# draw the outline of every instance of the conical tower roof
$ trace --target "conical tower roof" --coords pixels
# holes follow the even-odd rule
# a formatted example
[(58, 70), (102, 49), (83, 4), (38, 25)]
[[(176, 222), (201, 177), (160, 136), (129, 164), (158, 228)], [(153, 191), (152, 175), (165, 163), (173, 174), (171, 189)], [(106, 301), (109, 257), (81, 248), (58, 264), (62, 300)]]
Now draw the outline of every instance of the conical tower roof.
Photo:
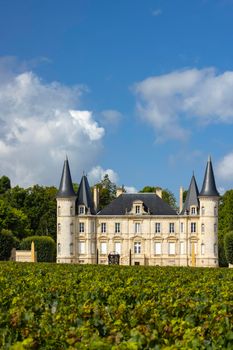
[(66, 160), (64, 162), (63, 170), (59, 188), (57, 195), (57, 198), (76, 197), (76, 195), (73, 188), (72, 182), (69, 165), (68, 159), (66, 157)]
[(187, 210), (189, 211), (191, 206), (194, 206), (199, 207), (199, 199), (198, 201), (199, 192), (197, 184), (195, 178), (194, 174), (191, 179), (190, 185), (188, 190), (185, 202), (183, 208), (181, 212), (181, 214), (184, 214), (186, 211)]
[(76, 206), (83, 205), (88, 209), (89, 207), (90, 209), (91, 214), (95, 214), (94, 205), (92, 197), (91, 189), (90, 188), (87, 177), (84, 175), (83, 175), (78, 189), (77, 196)]
[(199, 196), (219, 196), (219, 194), (216, 187), (213, 169), (212, 165), (211, 158), (209, 157), (206, 168), (205, 175), (201, 192), (200, 192)]

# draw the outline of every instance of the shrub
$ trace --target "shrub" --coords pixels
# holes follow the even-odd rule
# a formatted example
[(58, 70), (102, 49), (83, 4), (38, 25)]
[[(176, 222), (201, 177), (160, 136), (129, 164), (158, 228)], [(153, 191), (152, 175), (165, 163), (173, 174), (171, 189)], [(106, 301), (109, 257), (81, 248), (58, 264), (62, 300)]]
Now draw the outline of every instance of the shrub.
[(20, 249), (23, 250), (30, 250), (31, 248), (31, 242), (34, 241), (35, 245), (35, 249), (37, 253), (37, 261), (40, 262), (53, 262), (55, 259), (55, 255), (56, 245), (54, 241), (51, 237), (47, 236), (32, 236), (26, 238), (21, 241), (20, 245)]
[(9, 259), (11, 255), (11, 251), (16, 245), (16, 240), (10, 230), (2, 229), (2, 231), (0, 233), (0, 260), (9, 260)]
[(224, 238), (224, 245), (226, 258), (228, 262), (228, 263), (233, 264), (233, 231), (232, 231), (228, 233), (227, 233)]

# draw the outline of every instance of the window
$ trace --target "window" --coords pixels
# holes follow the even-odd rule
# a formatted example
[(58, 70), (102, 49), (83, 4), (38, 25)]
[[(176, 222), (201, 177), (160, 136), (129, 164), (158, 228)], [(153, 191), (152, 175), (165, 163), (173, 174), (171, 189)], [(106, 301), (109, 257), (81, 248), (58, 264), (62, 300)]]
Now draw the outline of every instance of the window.
[(70, 255), (73, 255), (73, 243), (70, 243)]
[(58, 223), (58, 233), (62, 232), (61, 231), (61, 225), (62, 224)]
[(191, 207), (191, 213), (192, 215), (196, 214), (196, 208), (195, 207)]
[(140, 254), (141, 252), (141, 242), (134, 242), (134, 253), (136, 254)]
[(120, 223), (115, 223), (115, 233), (120, 233)]
[(95, 254), (96, 246), (94, 241), (92, 241), (91, 244), (91, 254)]
[(201, 255), (204, 255), (205, 253), (205, 246), (203, 242), (201, 245)]
[(214, 227), (214, 233), (218, 232), (217, 231), (217, 224), (215, 222)]
[(58, 208), (57, 213), (58, 211), (57, 215), (60, 216), (61, 214), (61, 207), (59, 205)]
[(155, 233), (160, 233), (161, 231), (161, 224), (159, 223), (155, 223)]
[(154, 249), (155, 255), (161, 255), (162, 253), (162, 248), (161, 250), (162, 246), (161, 248), (161, 242), (155, 242)]
[(203, 222), (201, 225), (201, 233), (204, 233), (205, 231), (205, 226)]
[(182, 241), (180, 243), (180, 255), (184, 255), (185, 253), (185, 243), (186, 242)]
[(58, 255), (60, 255), (61, 251), (61, 244), (59, 242), (57, 246)]
[(138, 205), (136, 205), (135, 210), (136, 214), (139, 214), (140, 212), (140, 206)]
[(73, 206), (71, 206), (70, 209), (70, 215), (73, 215)]
[(85, 241), (80, 241), (78, 245), (79, 247), (79, 254), (85, 254)]
[(100, 245), (100, 250), (101, 254), (107, 254), (107, 243), (105, 242), (101, 242)]
[(73, 222), (71, 222), (70, 225), (70, 233), (73, 234)]
[(140, 223), (135, 223), (135, 233), (140, 233)]
[(214, 255), (217, 256), (217, 244), (215, 242), (214, 247)]
[(194, 254), (197, 254), (197, 242), (191, 242), (190, 245), (190, 254), (192, 255), (193, 254), (193, 250), (194, 250)]
[(184, 223), (182, 221), (180, 224), (180, 232), (183, 233), (184, 231)]
[(192, 222), (191, 223), (191, 233), (195, 233), (196, 231), (196, 223)]
[(121, 254), (121, 242), (115, 242), (114, 247), (115, 245), (115, 247), (114, 251), (118, 254)]
[(79, 232), (82, 233), (85, 231), (84, 223), (82, 222), (80, 222), (79, 225)]
[(79, 214), (84, 214), (85, 212), (85, 207), (83, 206), (79, 206)]
[(174, 233), (175, 231), (174, 227), (174, 223), (169, 223), (169, 233)]
[(214, 215), (217, 216), (217, 207), (215, 205), (214, 210)]
[(101, 233), (106, 233), (106, 223), (101, 223)]
[(173, 242), (169, 242), (168, 247), (168, 254), (171, 255), (175, 255), (175, 243)]
[(204, 215), (205, 215), (205, 207), (203, 205), (201, 209), (201, 214)]

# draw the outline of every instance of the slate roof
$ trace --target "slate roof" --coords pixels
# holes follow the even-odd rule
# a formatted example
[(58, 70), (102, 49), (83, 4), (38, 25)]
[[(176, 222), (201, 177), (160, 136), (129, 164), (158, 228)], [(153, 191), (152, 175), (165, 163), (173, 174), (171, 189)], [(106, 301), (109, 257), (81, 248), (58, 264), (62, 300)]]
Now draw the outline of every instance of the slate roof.
[(144, 206), (144, 210), (153, 215), (177, 215), (177, 212), (173, 209), (163, 200), (154, 193), (147, 193), (127, 194), (122, 194), (114, 200), (107, 206), (100, 211), (97, 215), (124, 215), (131, 210), (134, 201), (138, 200), (142, 201)]
[(91, 214), (95, 214), (94, 205), (92, 197), (91, 189), (90, 188), (87, 177), (84, 175), (83, 175), (79, 186), (77, 194), (76, 207), (80, 206), (78, 205), (83, 205), (87, 208), (86, 209), (90, 208), (90, 210)]
[(209, 157), (206, 168), (205, 175), (201, 192), (200, 192), (199, 196), (219, 196), (219, 194), (216, 187), (213, 169), (212, 165), (211, 158)]
[(195, 178), (194, 174), (191, 179), (190, 185), (188, 190), (185, 202), (183, 206), (183, 208), (181, 212), (182, 216), (186, 211), (186, 210), (188, 211), (190, 210), (190, 206), (194, 206), (199, 207), (199, 199), (198, 201), (199, 192), (197, 184)]
[(59, 188), (57, 195), (57, 198), (76, 197), (76, 195), (74, 191), (72, 181), (69, 165), (68, 159), (66, 157), (66, 160), (64, 162), (63, 170)]

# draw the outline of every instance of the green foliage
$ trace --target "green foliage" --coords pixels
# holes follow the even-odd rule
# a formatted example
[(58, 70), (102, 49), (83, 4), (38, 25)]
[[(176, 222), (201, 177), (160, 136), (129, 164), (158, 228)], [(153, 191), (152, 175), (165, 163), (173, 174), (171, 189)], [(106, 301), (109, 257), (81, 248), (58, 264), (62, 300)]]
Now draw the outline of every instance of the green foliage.
[(0, 179), (0, 194), (5, 194), (3, 193), (7, 192), (7, 190), (11, 188), (11, 186), (10, 179), (6, 176), (2, 176)]
[(219, 267), (227, 267), (228, 265), (227, 259), (226, 258), (224, 245), (224, 241), (223, 237), (219, 237), (218, 244), (218, 253), (219, 263)]
[(232, 320), (233, 308), (232, 269), (175, 268), (169, 267), (133, 267), (111, 266), (93, 266), (18, 263), (0, 263), (0, 270), (0, 323), (0, 346), (1, 350), (14, 349), (94, 349), (120, 350), (169, 349), (233, 349), (233, 327)]
[(226, 258), (228, 262), (228, 263), (233, 264), (233, 231), (230, 232), (225, 234), (224, 241), (225, 252)]
[(219, 236), (222, 237), (228, 232), (233, 231), (233, 190), (228, 190), (230, 191), (226, 191), (224, 195), (220, 198), (219, 209)]
[[(26, 234), (48, 235), (55, 239), (56, 239), (56, 197), (57, 189), (54, 187), (44, 187), (36, 185), (27, 189), (23, 189), (17, 186), (8, 191), (7, 192), (4, 197), (4, 201), (10, 206), (15, 208), (21, 211), (25, 216), (25, 221), (27, 217), (28, 223), (27, 228), (30, 228), (30, 233)], [(12, 229), (12, 230), (14, 234), (14, 229)], [(26, 237), (24, 236), (18, 238)]]
[(8, 230), (2, 229), (0, 233), (0, 260), (9, 260), (9, 259), (11, 255), (12, 248), (16, 247), (17, 242), (16, 242), (15, 238), (10, 230)]
[(99, 208), (100, 210), (109, 204), (113, 200), (116, 198), (116, 186), (109, 178), (108, 174), (106, 174), (101, 182), (98, 184), (97, 185), (99, 189)]
[(155, 193), (157, 189), (162, 190), (162, 199), (167, 203), (174, 209), (176, 210), (177, 209), (177, 205), (175, 196), (174, 195), (170, 190), (166, 189), (162, 189), (161, 187), (146, 186), (141, 190), (139, 191), (142, 193)]
[(56, 244), (52, 238), (48, 236), (33, 236), (25, 238), (21, 241), (20, 245), (20, 249), (23, 250), (30, 250), (32, 241), (34, 241), (35, 245), (35, 249), (37, 253), (37, 261), (40, 262), (53, 262), (55, 259)]
[(0, 227), (9, 230), (11, 230), (15, 237), (19, 239), (21, 239), (27, 236), (31, 233), (29, 226), (29, 221), (27, 217), (23, 211), (12, 206), (2, 198), (0, 200)]

